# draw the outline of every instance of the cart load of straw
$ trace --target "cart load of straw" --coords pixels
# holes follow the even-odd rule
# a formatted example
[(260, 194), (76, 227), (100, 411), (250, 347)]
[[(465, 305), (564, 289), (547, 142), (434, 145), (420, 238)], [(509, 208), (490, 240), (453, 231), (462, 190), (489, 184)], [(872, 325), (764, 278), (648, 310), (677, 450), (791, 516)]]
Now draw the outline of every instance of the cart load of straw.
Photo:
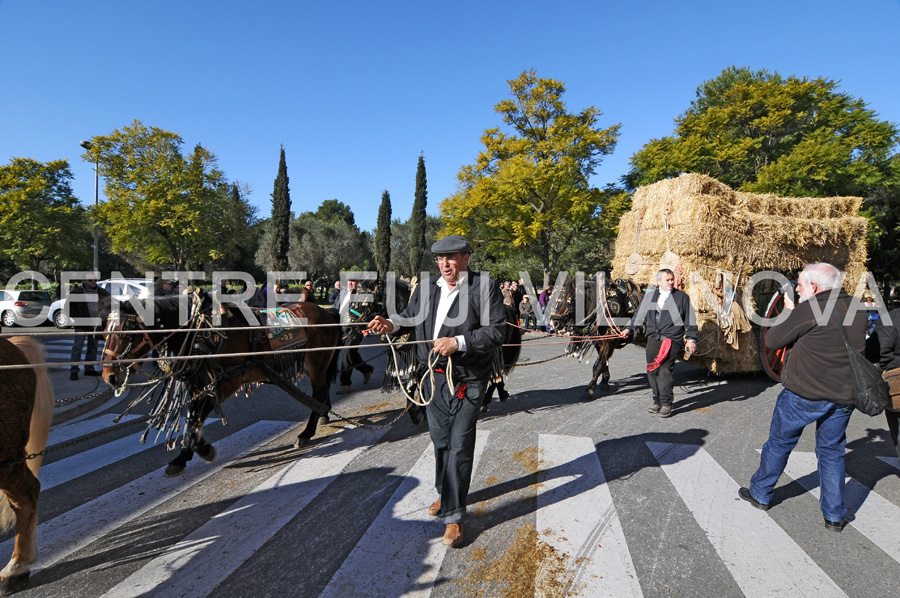
[(783, 273), (791, 280), (808, 263), (828, 262), (846, 272), (845, 289), (856, 294), (859, 280), (865, 274), (867, 221), (858, 214), (863, 199), (856, 197), (812, 198), (786, 198), (735, 191), (711, 177), (697, 174), (685, 174), (636, 189), (630, 211), (621, 217), (613, 262), (612, 278), (630, 278), (644, 289), (656, 285), (656, 272), (665, 267), (675, 271), (677, 283), (690, 297), (697, 315), (700, 332), (697, 354), (690, 361), (719, 374), (760, 371), (758, 328), (750, 326), (747, 316), (752, 311), (762, 316), (770, 298), (779, 285), (775, 282), (756, 284), (751, 297), (744, 297), (744, 286), (754, 274), (767, 271)]

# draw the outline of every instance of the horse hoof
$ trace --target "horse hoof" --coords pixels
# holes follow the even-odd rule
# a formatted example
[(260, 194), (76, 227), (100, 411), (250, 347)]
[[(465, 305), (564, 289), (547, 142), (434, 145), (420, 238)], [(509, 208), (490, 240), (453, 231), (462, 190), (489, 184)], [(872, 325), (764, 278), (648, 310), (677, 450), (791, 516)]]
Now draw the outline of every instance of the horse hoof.
[(212, 462), (216, 459), (217, 455), (217, 449), (211, 444), (206, 444), (196, 450), (196, 454), (201, 457), (204, 461), (208, 462)]
[(164, 472), (164, 477), (175, 477), (180, 475), (185, 470), (185, 465), (177, 465), (169, 464), (166, 468)]
[(480, 411), (482, 412), (480, 413), (484, 413), (488, 412), (488, 406), (487, 404), (483, 404)]
[(25, 589), (29, 584), (30, 571), (12, 576), (0, 580), (0, 595), (8, 595)]
[(293, 448), (301, 448), (309, 445), (310, 443), (310, 438), (302, 437), (303, 436), (298, 436), (298, 438), (296, 442), (293, 446), (295, 447)]
[(498, 396), (500, 402), (504, 402), (508, 399), (510, 395), (509, 392), (505, 391), (506, 390), (503, 390), (499, 391)]
[(329, 416), (327, 414), (323, 415), (320, 415), (318, 419), (318, 425), (324, 425), (329, 424), (330, 420)]
[(591, 401), (595, 399), (594, 391), (593, 389), (589, 389), (585, 391), (584, 396), (584, 400), (587, 401)]

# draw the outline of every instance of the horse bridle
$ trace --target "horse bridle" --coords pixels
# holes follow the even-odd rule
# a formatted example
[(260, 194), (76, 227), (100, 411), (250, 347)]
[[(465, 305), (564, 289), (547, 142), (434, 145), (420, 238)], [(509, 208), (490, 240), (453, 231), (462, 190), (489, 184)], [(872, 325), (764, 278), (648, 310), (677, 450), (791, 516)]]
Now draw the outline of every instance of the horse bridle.
[[(141, 329), (142, 335), (128, 335), (131, 337), (123, 350), (117, 354), (113, 351), (107, 348), (108, 342), (104, 344), (104, 356), (109, 355), (112, 360), (118, 361), (123, 359), (128, 355), (139, 350), (146, 346), (149, 346), (148, 353), (153, 350), (156, 346), (151, 339), (144, 324), (142, 319), (136, 314), (110, 314), (105, 332), (107, 338), (113, 334), (119, 332), (124, 332)], [(113, 326), (116, 321), (121, 322), (121, 326), (117, 331), (113, 332)], [(126, 326), (133, 322), (141, 327), (130, 328)], [(140, 340), (136, 345), (133, 338), (137, 336), (141, 336)], [(127, 364), (127, 369), (131, 369), (136, 363)]]

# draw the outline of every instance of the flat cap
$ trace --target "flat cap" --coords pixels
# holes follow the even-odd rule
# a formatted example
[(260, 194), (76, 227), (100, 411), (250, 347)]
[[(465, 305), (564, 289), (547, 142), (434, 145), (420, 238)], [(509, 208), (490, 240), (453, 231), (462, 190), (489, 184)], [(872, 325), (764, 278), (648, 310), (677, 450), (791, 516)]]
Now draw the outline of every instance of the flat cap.
[(472, 253), (472, 249), (471, 245), (467, 239), (458, 235), (452, 235), (439, 240), (432, 245), (431, 252), (437, 254), (468, 253)]

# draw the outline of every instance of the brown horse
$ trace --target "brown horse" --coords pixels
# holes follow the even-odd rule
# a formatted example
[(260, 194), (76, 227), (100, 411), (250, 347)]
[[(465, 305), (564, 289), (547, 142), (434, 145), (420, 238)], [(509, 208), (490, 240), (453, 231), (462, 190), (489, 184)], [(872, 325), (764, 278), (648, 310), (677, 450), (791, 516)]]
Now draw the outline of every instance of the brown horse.
[[(550, 318), (555, 330), (567, 332), (573, 336), (566, 350), (566, 354), (576, 356), (580, 360), (588, 357), (591, 347), (596, 348), (597, 358), (593, 366), (591, 381), (585, 390), (586, 399), (592, 400), (599, 382), (600, 391), (610, 391), (609, 361), (615, 349), (625, 345), (624, 341), (616, 338), (595, 339), (590, 337), (610, 336), (616, 332), (611, 326), (606, 325), (607, 319), (603, 317), (597, 318), (598, 308), (611, 318), (631, 317), (640, 304), (641, 297), (639, 288), (630, 280), (617, 279), (608, 289), (605, 285), (601, 291), (606, 302), (599, 302), (596, 279), (590, 278), (585, 281), (584, 288), (579, 288), (572, 279), (566, 283), (559, 295)], [(583, 313), (579, 320), (579, 310)]]
[[(166, 467), (166, 476), (179, 475), (195, 452), (205, 461), (212, 461), (216, 454), (214, 447), (203, 439), (202, 427), (207, 416), (231, 395), (253, 383), (273, 383), (312, 410), (307, 426), (300, 434), (295, 446), (305, 446), (315, 434), (319, 417), (330, 410), (329, 388), (336, 374), (335, 350), (340, 336), (340, 327), (316, 325), (337, 323), (337, 316), (310, 302), (282, 304), (273, 312), (253, 309), (254, 321), (248, 322), (241, 310), (225, 305), (220, 326), (212, 326), (213, 298), (207, 293), (146, 299), (145, 306), (153, 316), (153, 325), (148, 325), (130, 303), (124, 303), (108, 317), (104, 355), (103, 379), (114, 388), (126, 385), (128, 369), (139, 369), (138, 365), (107, 363), (111, 361), (143, 358), (155, 350), (161, 355), (159, 376), (165, 379), (156, 390), (156, 401), (150, 416), (150, 428), (169, 428), (168, 445), (174, 449), (173, 432), (182, 429), (182, 451)], [(302, 374), (308, 375), (312, 385), (312, 398), (301, 392), (293, 382)], [(258, 326), (267, 322), (284, 327), (280, 329), (216, 330), (222, 328)], [(189, 322), (180, 321), (180, 314), (192, 313)], [(192, 301), (191, 310), (178, 308), (186, 301)], [(183, 411), (185, 427), (177, 425)], [(158, 332), (167, 329), (181, 329), (175, 333)], [(261, 353), (255, 356), (236, 354)], [(266, 353), (283, 349), (283, 353)]]
[[(0, 593), (7, 594), (27, 587), (31, 565), (38, 556), (35, 535), (37, 524), (37, 504), (40, 488), (37, 476), (41, 461), (40, 456), (26, 460), (26, 455), (40, 453), (46, 446), (53, 410), (53, 391), (45, 366), (0, 370), (0, 488), (4, 492), (0, 498), (0, 529), (7, 531), (15, 521), (16, 529), (13, 554), (10, 561), (0, 572)], [(28, 337), (0, 338), (0, 365), (45, 364), (44, 350), (38, 342)]]

